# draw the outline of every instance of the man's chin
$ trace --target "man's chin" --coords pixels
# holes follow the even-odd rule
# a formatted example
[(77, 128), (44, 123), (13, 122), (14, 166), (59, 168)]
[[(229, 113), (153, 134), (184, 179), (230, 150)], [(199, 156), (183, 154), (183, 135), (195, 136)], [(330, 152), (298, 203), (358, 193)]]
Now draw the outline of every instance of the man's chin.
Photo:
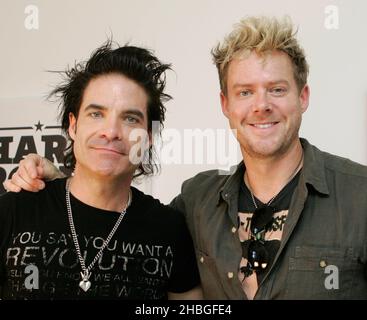
[(97, 175), (103, 177), (107, 179), (112, 179), (120, 177), (129, 175), (132, 170), (132, 169), (128, 167), (124, 168), (118, 168), (115, 163), (115, 165), (111, 164), (105, 165), (101, 164), (103, 165), (96, 166), (91, 170)]
[(280, 145), (274, 141), (273, 142), (261, 143), (262, 142), (251, 144), (249, 145), (244, 148), (247, 154), (254, 158), (259, 158), (261, 159), (274, 157), (282, 153), (282, 149)]

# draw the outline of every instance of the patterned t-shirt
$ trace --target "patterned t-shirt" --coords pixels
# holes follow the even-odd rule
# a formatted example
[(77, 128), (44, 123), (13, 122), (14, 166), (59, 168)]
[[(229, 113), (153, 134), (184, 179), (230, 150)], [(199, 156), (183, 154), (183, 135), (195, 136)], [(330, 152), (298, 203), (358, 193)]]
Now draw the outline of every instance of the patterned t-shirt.
[[(253, 272), (251, 275), (247, 276), (240, 270), (247, 265), (247, 250), (251, 235), (250, 230), (252, 217), (255, 210), (256, 209), (249, 190), (245, 183), (243, 182), (240, 189), (238, 208), (239, 208), (238, 217), (239, 223), (238, 232), (241, 243), (243, 247), (243, 256), (241, 260), (238, 276), (242, 284), (242, 287), (246, 295), (249, 299), (253, 299), (257, 291), (259, 285), (272, 264), (279, 248), (282, 237), (284, 225), (288, 215), (288, 211), (293, 193), (299, 178), (300, 170), (296, 175), (278, 194), (270, 204), (274, 211), (273, 216), (273, 220), (270, 228), (268, 228), (265, 234), (265, 248), (268, 254), (268, 263), (266, 268), (260, 271)], [(254, 197), (258, 208), (266, 205), (255, 197)]]

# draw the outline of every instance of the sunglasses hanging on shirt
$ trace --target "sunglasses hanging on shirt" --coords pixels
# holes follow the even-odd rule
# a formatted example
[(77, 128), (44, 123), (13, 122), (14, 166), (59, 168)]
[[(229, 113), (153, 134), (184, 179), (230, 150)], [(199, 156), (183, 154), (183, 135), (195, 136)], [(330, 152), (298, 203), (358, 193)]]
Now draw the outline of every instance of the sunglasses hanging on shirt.
[(256, 204), (256, 209), (253, 214), (250, 227), (250, 239), (242, 243), (243, 257), (247, 258), (247, 266), (241, 267), (240, 271), (244, 273), (244, 277), (248, 277), (255, 271), (262, 271), (266, 269), (269, 263), (269, 254), (265, 244), (265, 233), (272, 228), (273, 220), (274, 208), (269, 205), (269, 203), (259, 208), (258, 208)]

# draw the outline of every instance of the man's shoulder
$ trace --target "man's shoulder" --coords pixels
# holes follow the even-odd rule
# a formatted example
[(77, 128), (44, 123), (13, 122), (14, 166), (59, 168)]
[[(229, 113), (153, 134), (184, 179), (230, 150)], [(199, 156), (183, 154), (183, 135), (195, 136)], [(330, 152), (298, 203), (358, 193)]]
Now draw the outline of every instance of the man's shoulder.
[(305, 152), (305, 163), (310, 169), (313, 174), (323, 175), (323, 172), (331, 174), (331, 175), (350, 176), (351, 178), (355, 178), (359, 177), (363, 179), (367, 179), (367, 167), (361, 164), (344, 157), (327, 152), (328, 151), (321, 150), (317, 147), (311, 144), (305, 139), (301, 138), (301, 142)]
[(0, 209), (4, 208), (3, 207), (8, 205), (14, 202), (22, 191), (19, 193), (11, 192), (7, 192), (3, 194), (0, 195)]
[(141, 212), (143, 211), (150, 216), (158, 216), (158, 215), (166, 217), (172, 217), (175, 219), (176, 215), (181, 218), (182, 214), (177, 210), (168, 205), (164, 204), (158, 199), (148, 194), (146, 194), (140, 190), (134, 187), (131, 187), (133, 195), (133, 200), (135, 203), (135, 208)]
[(159, 199), (155, 198), (154, 197), (150, 195), (145, 193), (137, 188), (138, 187), (131, 186), (132, 195), (132, 199), (133, 201), (137, 201), (140, 203), (144, 203), (144, 205), (155, 206), (160, 207), (164, 207), (165, 205), (161, 203)]
[(24, 190), (20, 190), (22, 191), (16, 193), (14, 192), (8, 192), (0, 195), (0, 205), (9, 204), (16, 202), (18, 204), (33, 204), (40, 200), (41, 201), (47, 197), (51, 195), (58, 195), (62, 189), (65, 184), (64, 178), (62, 179), (56, 179), (52, 181), (46, 182), (45, 188), (37, 192), (31, 192)]
[(348, 175), (367, 179), (367, 166), (361, 164), (344, 157), (333, 154), (323, 151), (321, 151), (324, 159), (325, 168), (336, 173), (337, 174)]
[(217, 169), (200, 172), (194, 176), (184, 181), (182, 185), (182, 192), (188, 191), (194, 188), (198, 192), (202, 191), (220, 189), (222, 188), (238, 169), (239, 165), (235, 165), (228, 170), (223, 170)]

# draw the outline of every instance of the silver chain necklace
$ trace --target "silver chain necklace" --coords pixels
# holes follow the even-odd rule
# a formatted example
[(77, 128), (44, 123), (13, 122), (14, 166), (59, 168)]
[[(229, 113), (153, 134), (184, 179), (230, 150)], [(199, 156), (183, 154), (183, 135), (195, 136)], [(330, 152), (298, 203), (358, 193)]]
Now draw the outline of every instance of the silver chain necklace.
[[(299, 162), (296, 168), (289, 178), (288, 179), (285, 185), (287, 185), (296, 175), (302, 166), (303, 158), (303, 151)], [(248, 180), (247, 173), (245, 173), (247, 178), (247, 186), (250, 192), (253, 203), (255, 207), (255, 209), (258, 209), (258, 207), (254, 196), (252, 191)], [(266, 204), (268, 207), (280, 193), (283, 190), (281, 189), (278, 193), (271, 198)], [(245, 182), (246, 184), (246, 181)]]
[[(255, 209), (259, 209), (258, 208), (256, 201), (252, 192), (250, 188), (248, 188), (250, 192), (254, 206), (255, 206)], [(267, 206), (271, 206), (270, 205), (279, 193), (275, 195), (266, 203)]]
[(91, 287), (91, 283), (89, 279), (91, 275), (91, 270), (95, 264), (97, 260), (101, 257), (104, 249), (106, 248), (120, 224), (126, 213), (127, 209), (131, 203), (131, 190), (129, 190), (128, 200), (126, 205), (108, 236), (104, 241), (102, 246), (91, 263), (86, 268), (85, 261), (81, 254), (81, 252), (74, 223), (73, 218), (70, 200), (70, 189), (69, 191), (70, 183), (69, 178), (66, 183), (66, 203), (68, 214), (68, 218), (71, 231), (72, 237), (76, 250), (79, 261), (82, 269), (81, 276), (81, 280), (79, 284), (80, 288), (86, 292)]

